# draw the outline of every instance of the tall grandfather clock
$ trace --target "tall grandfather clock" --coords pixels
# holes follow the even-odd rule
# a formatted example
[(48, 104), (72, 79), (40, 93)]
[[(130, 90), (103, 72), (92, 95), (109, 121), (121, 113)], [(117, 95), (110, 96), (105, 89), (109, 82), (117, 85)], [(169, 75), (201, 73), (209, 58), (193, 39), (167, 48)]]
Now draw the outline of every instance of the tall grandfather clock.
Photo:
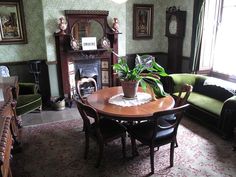
[(185, 35), (186, 17), (186, 11), (181, 11), (174, 6), (172, 7), (167, 8), (166, 13), (166, 35), (168, 38), (168, 58), (167, 71), (170, 73), (180, 73), (182, 69), (182, 56), (183, 44), (183, 40)]

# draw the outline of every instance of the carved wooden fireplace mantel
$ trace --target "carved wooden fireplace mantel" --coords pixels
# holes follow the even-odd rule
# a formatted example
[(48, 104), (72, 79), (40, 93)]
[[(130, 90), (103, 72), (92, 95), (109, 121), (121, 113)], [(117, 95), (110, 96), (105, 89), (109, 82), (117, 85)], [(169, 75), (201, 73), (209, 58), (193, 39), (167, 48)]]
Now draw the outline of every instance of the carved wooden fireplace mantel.
[[(103, 46), (104, 39), (110, 44), (110, 48), (116, 53), (118, 53), (118, 33), (114, 32), (109, 26), (107, 22), (108, 11), (78, 10), (65, 10), (65, 14), (68, 25), (65, 31), (54, 34), (55, 36), (57, 59), (57, 65), (59, 88), (60, 96), (64, 96), (70, 100), (72, 96), (76, 91), (76, 85), (75, 83), (78, 78), (78, 73), (87, 68), (79, 68), (86, 66), (86, 62), (89, 65), (84, 73), (92, 72), (96, 73), (97, 80), (99, 89), (112, 86), (116, 83), (115, 79), (116, 79), (112, 69), (112, 65), (117, 62), (118, 58), (109, 51)], [(72, 39), (76, 39), (79, 43), (81, 41), (81, 37), (96, 37), (97, 41), (97, 50), (81, 50), (80, 43), (76, 49), (72, 47), (71, 42)]]

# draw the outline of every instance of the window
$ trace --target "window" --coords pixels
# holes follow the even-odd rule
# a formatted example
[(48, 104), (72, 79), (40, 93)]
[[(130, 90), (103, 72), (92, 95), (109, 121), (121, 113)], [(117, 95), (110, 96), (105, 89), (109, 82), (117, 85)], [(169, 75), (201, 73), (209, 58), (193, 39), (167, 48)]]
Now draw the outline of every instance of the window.
[(236, 37), (236, 0), (205, 0), (205, 11), (203, 31), (202, 38), (202, 43), (200, 57), (200, 61), (199, 70), (210, 69), (214, 72), (225, 74), (233, 76), (236, 76), (236, 49), (235, 45)]

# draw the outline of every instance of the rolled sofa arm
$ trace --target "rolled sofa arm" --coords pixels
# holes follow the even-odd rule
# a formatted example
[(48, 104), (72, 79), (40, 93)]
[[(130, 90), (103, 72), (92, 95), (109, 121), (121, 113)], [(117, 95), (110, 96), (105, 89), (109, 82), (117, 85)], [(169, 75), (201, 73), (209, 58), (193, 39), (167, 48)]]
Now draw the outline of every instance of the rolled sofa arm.
[(222, 131), (225, 138), (228, 138), (232, 136), (233, 134), (233, 130), (236, 125), (236, 95), (229, 98), (224, 102), (223, 107), (221, 111), (221, 117), (218, 125), (220, 130)]
[(187, 84), (194, 86), (196, 81), (196, 78), (200, 76), (199, 75), (184, 73), (180, 73), (178, 74), (171, 74), (163, 78), (163, 83), (165, 91), (171, 94), (180, 91), (182, 85)]
[(36, 94), (38, 91), (38, 86), (34, 83), (18, 83), (19, 87), (19, 95)]

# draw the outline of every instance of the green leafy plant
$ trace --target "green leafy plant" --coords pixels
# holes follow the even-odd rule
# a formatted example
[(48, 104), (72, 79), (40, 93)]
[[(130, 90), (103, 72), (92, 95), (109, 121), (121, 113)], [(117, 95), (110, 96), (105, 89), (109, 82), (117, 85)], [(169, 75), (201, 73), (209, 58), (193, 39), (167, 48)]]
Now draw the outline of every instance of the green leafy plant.
[(125, 58), (121, 57), (117, 63), (113, 65), (113, 69), (115, 70), (118, 75), (119, 79), (122, 81), (138, 81), (145, 92), (147, 91), (147, 87), (148, 85), (150, 86), (157, 97), (161, 97), (166, 96), (166, 94), (164, 90), (159, 76), (165, 76), (169, 75), (165, 72), (165, 69), (156, 62), (154, 60), (148, 65), (141, 64), (137, 64), (133, 69), (130, 69)]

